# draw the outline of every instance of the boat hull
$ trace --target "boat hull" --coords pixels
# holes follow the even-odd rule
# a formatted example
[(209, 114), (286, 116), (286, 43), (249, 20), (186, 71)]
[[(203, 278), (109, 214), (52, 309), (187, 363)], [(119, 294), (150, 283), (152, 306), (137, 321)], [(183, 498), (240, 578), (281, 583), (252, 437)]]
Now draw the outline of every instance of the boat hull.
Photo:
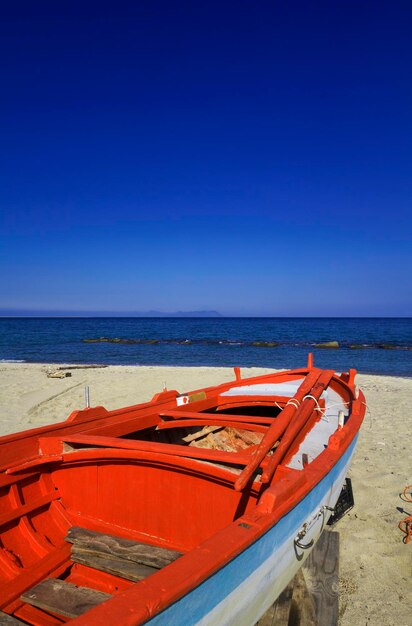
[[(164, 390), (147, 403), (110, 411), (100, 407), (73, 412), (66, 422), (2, 438), (0, 475), (1, 533), (1, 577), (0, 609), (35, 626), (53, 626), (69, 618), (73, 626), (135, 625), (254, 625), (266, 612), (303, 564), (321, 534), (339, 498), (365, 411), (365, 396), (354, 386), (355, 370), (337, 375), (331, 370), (319, 371), (308, 359), (308, 368), (244, 379), (235, 370), (236, 380), (186, 394)], [(64, 595), (55, 594), (53, 579), (77, 601), (72, 608)], [(94, 603), (85, 610), (81, 594), (86, 594)], [(47, 606), (38, 599), (38, 589), (47, 596)], [(72, 534), (81, 542), (70, 547)], [(84, 536), (95, 546), (84, 548)]]

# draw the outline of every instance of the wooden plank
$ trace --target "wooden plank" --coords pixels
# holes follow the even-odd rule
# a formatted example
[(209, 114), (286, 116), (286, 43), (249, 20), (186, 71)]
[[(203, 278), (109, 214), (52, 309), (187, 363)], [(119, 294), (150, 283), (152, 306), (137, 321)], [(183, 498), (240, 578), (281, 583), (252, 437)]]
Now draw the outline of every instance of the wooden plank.
[(187, 443), (192, 443), (190, 442), (195, 441), (198, 439), (206, 436), (211, 433), (215, 432), (222, 429), (222, 426), (206, 426), (199, 431), (183, 437), (183, 440)]
[(0, 626), (25, 626), (25, 623), (19, 620), (14, 617), (3, 612), (0, 612)]
[(137, 582), (158, 571), (158, 568), (150, 567), (121, 558), (105, 557), (73, 548), (72, 553), (72, 561), (107, 573), (115, 575), (130, 581)]
[(73, 619), (85, 613), (99, 604), (111, 598), (111, 595), (85, 587), (77, 587), (76, 585), (58, 579), (48, 578), (21, 595), (21, 600), (35, 607)]
[(278, 599), (273, 606), (274, 610), (273, 617), (273, 624), (277, 626), (288, 626), (290, 610), (291, 602), (293, 593), (294, 579), (286, 588), (281, 594)]
[(320, 537), (305, 564), (303, 568), (306, 581), (310, 592), (314, 600), (316, 615), (320, 626), (337, 626), (338, 622), (339, 602), (338, 594), (339, 586), (339, 533), (335, 531), (331, 531), (325, 530)]
[(256, 626), (337, 626), (338, 622), (339, 554), (339, 532), (325, 530), (319, 539), (303, 567), (276, 601), (259, 621)]
[(68, 530), (68, 533), (65, 539), (70, 543), (74, 544), (73, 548), (77, 555), (82, 554), (85, 556), (89, 554), (102, 558), (123, 559), (149, 567), (159, 569), (167, 565), (182, 555), (181, 553), (170, 549), (150, 545), (106, 534), (101, 533), (78, 527), (73, 527)]
[(294, 584), (294, 578), (280, 595), (276, 602), (270, 607), (257, 623), (256, 626), (288, 626), (289, 622), (289, 617)]
[(314, 602), (307, 588), (302, 569), (300, 569), (294, 579), (294, 585), (290, 610), (288, 626), (319, 626), (316, 615)]
[(303, 573), (301, 568), (276, 601), (266, 612), (254, 626), (319, 626), (316, 616), (314, 602), (308, 590)]

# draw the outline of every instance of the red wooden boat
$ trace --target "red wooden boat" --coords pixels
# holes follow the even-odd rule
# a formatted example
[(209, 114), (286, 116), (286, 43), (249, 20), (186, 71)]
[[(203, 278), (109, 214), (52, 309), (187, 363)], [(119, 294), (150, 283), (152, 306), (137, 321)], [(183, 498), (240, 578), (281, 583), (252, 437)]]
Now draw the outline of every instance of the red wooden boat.
[(74, 626), (201, 624), (254, 624), (287, 585), (311, 550), (336, 505), (365, 412), (364, 396), (354, 388), (355, 370), (340, 375), (314, 368), (310, 357), (307, 368), (243, 379), (237, 367), (232, 382), (183, 394), (163, 390), (150, 402), (113, 411), (98, 407), (73, 412), (64, 422), (0, 438), (0, 623), (49, 626), (69, 622)]

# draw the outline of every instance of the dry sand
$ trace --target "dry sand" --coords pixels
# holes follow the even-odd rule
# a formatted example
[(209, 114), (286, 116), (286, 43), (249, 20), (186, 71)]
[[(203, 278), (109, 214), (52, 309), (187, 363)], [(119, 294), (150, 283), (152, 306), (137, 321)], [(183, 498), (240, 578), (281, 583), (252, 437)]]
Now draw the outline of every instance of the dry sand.
[[(412, 483), (411, 442), (411, 418), (412, 380), (404, 378), (360, 375), (357, 381), (365, 393), (369, 409), (360, 436), (359, 444), (350, 472), (353, 483), (356, 506), (334, 528), (340, 532), (341, 549), (340, 558), (340, 626), (407, 626), (412, 624), (412, 543), (404, 545), (397, 524), (405, 515), (397, 507), (403, 508), (412, 515), (412, 504), (403, 503), (398, 496), (405, 485)], [(0, 435), (63, 420), (72, 410), (84, 407), (84, 387), (89, 384), (92, 406), (101, 405), (111, 409), (147, 401), (166, 384), (168, 389), (175, 389), (182, 392), (233, 379), (233, 371), (227, 368), (200, 368), (133, 366), (114, 366), (96, 369), (72, 369), (72, 376), (64, 379), (48, 379), (47, 372), (57, 366), (33, 364), (0, 364)], [(251, 367), (242, 371), (245, 377), (269, 371)]]

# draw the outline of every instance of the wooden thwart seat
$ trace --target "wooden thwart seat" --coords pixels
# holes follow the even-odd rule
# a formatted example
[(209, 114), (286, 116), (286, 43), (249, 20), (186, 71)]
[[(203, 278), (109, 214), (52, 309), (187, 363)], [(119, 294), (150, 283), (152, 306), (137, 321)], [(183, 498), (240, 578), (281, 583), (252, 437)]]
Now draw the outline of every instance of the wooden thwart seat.
[(71, 561), (104, 571), (132, 581), (138, 581), (146, 577), (169, 564), (179, 557), (181, 553), (170, 549), (158, 547), (110, 535), (104, 534), (78, 527), (71, 527), (65, 540), (72, 544)]
[(21, 595), (21, 600), (31, 605), (72, 619), (81, 615), (97, 605), (113, 597), (109, 594), (84, 587), (78, 587), (75, 585), (58, 579), (48, 578)]

